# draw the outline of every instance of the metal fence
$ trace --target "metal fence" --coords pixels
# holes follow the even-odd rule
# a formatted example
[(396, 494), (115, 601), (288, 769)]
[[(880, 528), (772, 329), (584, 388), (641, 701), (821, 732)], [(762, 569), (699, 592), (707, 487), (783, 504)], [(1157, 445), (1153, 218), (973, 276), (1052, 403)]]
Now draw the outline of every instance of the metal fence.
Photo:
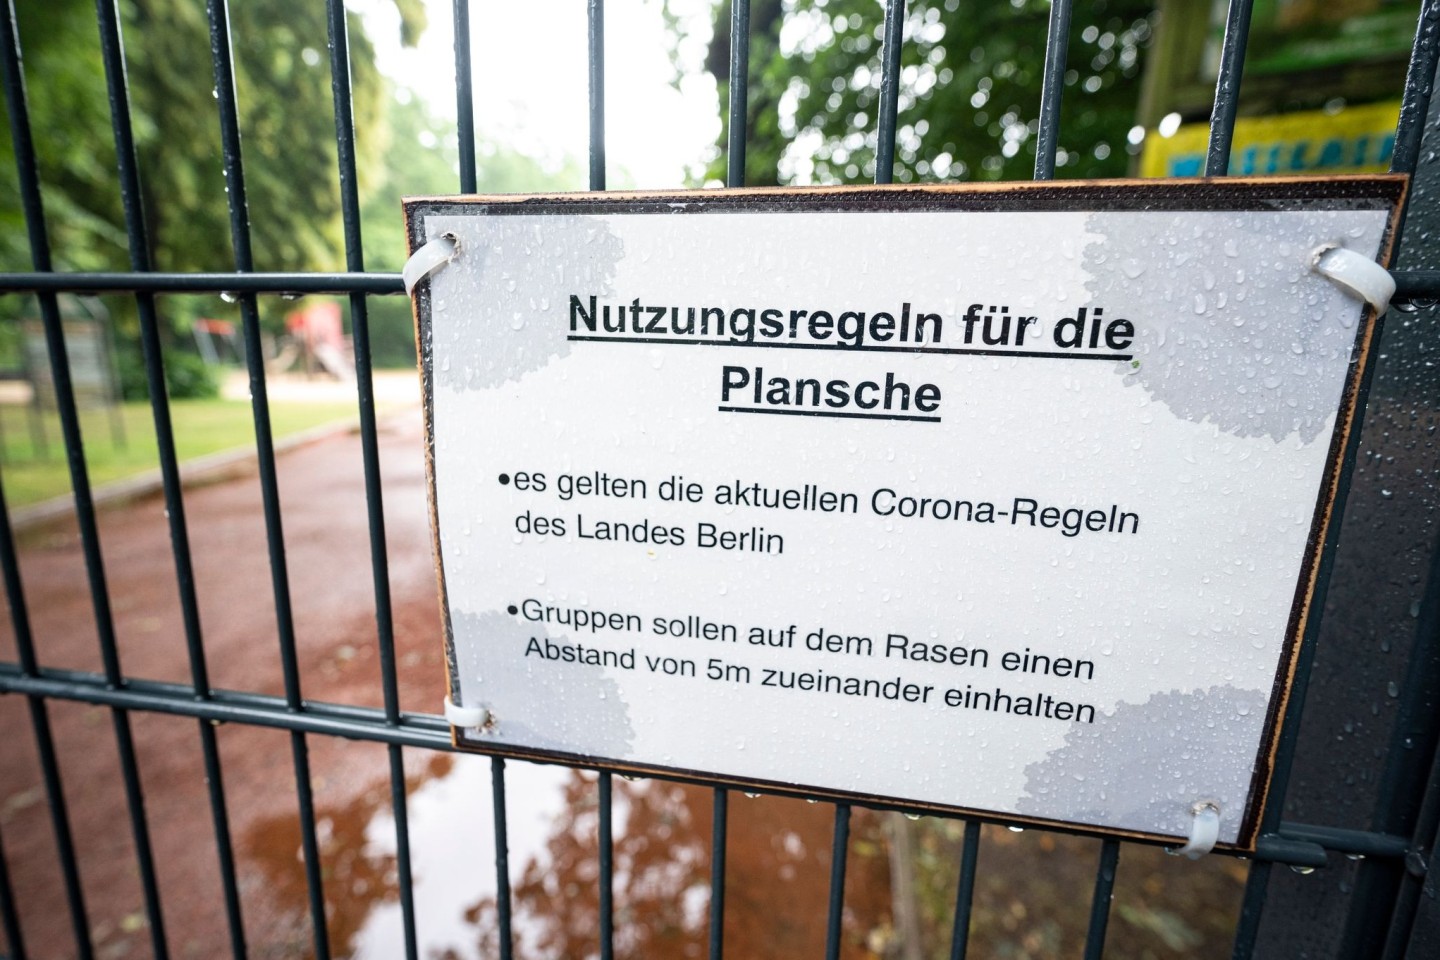
[[(171, 954), (131, 719), (136, 711), (194, 718), (202, 753), (232, 954), (245, 957), (247, 947), (216, 724), (225, 722), (289, 732), (315, 956), (331, 956), (308, 746), (315, 737), (371, 741), (387, 748), (400, 897), (407, 956), (417, 956), (403, 752), (450, 750), (448, 727), (440, 718), (400, 711), (367, 315), (368, 297), (402, 294), (399, 275), (366, 272), (360, 230), (345, 9), (342, 0), (326, 0), (346, 260), (344, 274), (254, 272), (227, 0), (206, 0), (235, 263), (234, 274), (159, 273), (151, 269), (118, 3), (98, 0), (98, 21), (132, 270), (114, 274), (55, 273), (29, 115), (15, 10), (0, 18), (0, 58), (34, 272), (0, 275), (0, 292), (36, 294), (44, 323), (103, 668), (99, 673), (46, 668), (36, 648), (9, 514), (0, 526), (0, 560), (18, 657), (0, 664), (0, 692), (26, 700), (78, 957), (95, 955), (66, 797), (50, 702), (69, 701), (109, 708), (154, 957)], [(1315, 784), (1341, 775), (1324, 760), (1329, 733), (1302, 721), (1307, 677), (1345, 671), (1343, 655), (1316, 653), (1323, 626), (1312, 626), (1305, 643), (1235, 938), (1234, 955), (1299, 955), (1317, 908), (1340, 918), (1341, 931), (1305, 948), (1316, 955), (1423, 956), (1440, 939), (1430, 858), (1440, 814), (1440, 785), (1435, 774), (1437, 660), (1440, 656), (1433, 542), (1427, 541), (1420, 610), (1388, 737), (1397, 749), (1369, 761), (1371, 807), (1356, 826), (1326, 814), (1323, 802), (1311, 823), (1286, 811), (1305, 808), (1306, 793), (1344, 793), (1348, 786)], [(346, 295), (353, 329), (383, 708), (368, 708), (303, 699), (256, 297), (296, 292)], [(236, 294), (243, 322), (284, 696), (210, 687), (181, 481), (166, 393), (155, 297), (175, 291)], [(188, 658), (191, 683), (179, 684), (126, 676), (118, 655), (112, 607), (57, 300), (61, 292), (122, 292), (136, 299)], [(1396, 132), (1393, 171), (1417, 172), (1440, 44), (1440, 0), (1424, 0)], [(1218, 177), (1227, 172), (1252, 5), (1250, 0), (1231, 0), (1226, 22), (1205, 172)], [(1034, 178), (1053, 178), (1072, 1), (1055, 0), (1051, 9)], [(886, 0), (876, 183), (890, 183), (894, 158), (904, 1)], [(731, 12), (728, 183), (743, 185), (750, 4), (735, 0)], [(454, 0), (455, 62), (461, 193), (477, 189), (468, 0)], [(606, 189), (604, 2), (589, 0), (590, 188)], [(615, 943), (612, 773), (598, 772), (600, 957), (612, 957)], [(506, 851), (506, 762), (492, 761), (497, 940), (500, 957), (511, 956), (511, 873)], [(708, 948), (713, 958), (724, 953), (728, 790), (714, 790)], [(836, 803), (825, 956), (840, 956), (851, 805)], [(1085, 956), (1102, 956), (1122, 843), (1106, 838), (1099, 846)], [(1348, 537), (1380, 536), (1346, 517), (1325, 547), (1319, 600), (1330, 622), (1336, 610), (1369, 603), (1366, 583), (1337, 581), (1337, 542), (1342, 525)], [(980, 822), (969, 821), (959, 862), (951, 957), (965, 957), (980, 843)], [(10, 957), (25, 957), (27, 943), (0, 848), (0, 916)], [(1399, 270), (1399, 308), (1440, 296), (1440, 270)], [(1321, 896), (1297, 890), (1275, 865), (1343, 871), (1347, 879)], [(1384, 459), (1384, 442), (1362, 432), (1347, 451), (1340, 505), (1372, 456)], [(1424, 351), (1424, 327), (1388, 346), (1393, 351)], [(1379, 380), (1402, 359), (1382, 357)], [(1318, 697), (1311, 714), (1332, 716)], [(1409, 401), (1429, 415), (1424, 396)]]

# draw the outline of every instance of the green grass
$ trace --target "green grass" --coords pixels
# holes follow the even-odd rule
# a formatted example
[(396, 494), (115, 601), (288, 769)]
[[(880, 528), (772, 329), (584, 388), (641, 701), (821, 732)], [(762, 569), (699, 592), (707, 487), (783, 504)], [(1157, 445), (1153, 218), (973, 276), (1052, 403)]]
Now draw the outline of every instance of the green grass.
[[(31, 412), (26, 406), (0, 405), (0, 472), (7, 505), (12, 508), (43, 501), (70, 492), (71, 487), (58, 418), (52, 411), (40, 416), (48, 452), (38, 450)], [(124, 445), (114, 443), (109, 410), (82, 410), (81, 425), (91, 486), (95, 487), (158, 468), (158, 453), (151, 410), (148, 402), (124, 403), (119, 409)], [(176, 401), (170, 407), (178, 457), (181, 462), (216, 452), (254, 445), (254, 434), (250, 403), (246, 401), (216, 399)], [(359, 418), (353, 402), (289, 403), (270, 402), (272, 432), (276, 439), (328, 423)]]

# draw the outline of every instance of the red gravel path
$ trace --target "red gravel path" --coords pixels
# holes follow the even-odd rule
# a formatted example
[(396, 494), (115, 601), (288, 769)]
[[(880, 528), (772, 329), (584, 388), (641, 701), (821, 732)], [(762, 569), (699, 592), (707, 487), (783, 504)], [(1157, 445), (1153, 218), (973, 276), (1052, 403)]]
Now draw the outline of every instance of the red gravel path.
[[(304, 694), (309, 699), (378, 706), (381, 698), (359, 435), (342, 433), (281, 456), (279, 470), (287, 554)], [(269, 566), (257, 479), (248, 475), (186, 491), (186, 506), (211, 679), (214, 687), (279, 694), (282, 688)], [(227, 943), (196, 721), (137, 713), (133, 717), (172, 951), (179, 956), (212, 956)], [(101, 957), (151, 954), (108, 709), (53, 701), (48, 707), (59, 749), (94, 937)], [(253, 956), (294, 956), (307, 940), (285, 884), (273, 884), (274, 868), (294, 863), (294, 786), (287, 733), (225, 726), (219, 736)], [(443, 694), (443, 669), (425, 498), (420, 416), (414, 412), (387, 418), (380, 435), (402, 704), (405, 710), (435, 712)], [(189, 676), (163, 502), (157, 497), (101, 512), (101, 536), (124, 671), (131, 677), (188, 682)], [(75, 955), (27, 707), (18, 697), (4, 697), (0, 707), (0, 825), (30, 952), (39, 958)], [(44, 666), (100, 671), (99, 650), (78, 537), (72, 523), (23, 536), (21, 566), (36, 644)], [(326, 831), (347, 831), (326, 812), (355, 810), (355, 797), (373, 794), (387, 772), (384, 748), (310, 737), (315, 788)], [(0, 657), (14, 661), (14, 639), (7, 612), (0, 634)], [(408, 762), (422, 765), (428, 758), (412, 750)]]

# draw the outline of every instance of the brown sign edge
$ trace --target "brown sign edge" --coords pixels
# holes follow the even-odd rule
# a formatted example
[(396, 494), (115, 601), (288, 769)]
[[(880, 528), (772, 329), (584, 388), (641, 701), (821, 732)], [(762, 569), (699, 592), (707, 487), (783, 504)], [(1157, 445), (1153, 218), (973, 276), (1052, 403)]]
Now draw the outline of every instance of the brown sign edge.
[[(1253, 851), (1259, 836), (1263, 814), (1270, 799), (1274, 770), (1285, 722), (1298, 722), (1299, 717), (1290, 717), (1296, 671), (1304, 644), (1316, 644), (1319, 618), (1311, 616), (1325, 552), (1333, 549), (1340, 527), (1334, 509), (1349, 449), (1358, 439), (1360, 405), (1368, 391), (1363, 391), (1383, 328), (1382, 315), (1366, 303), (1357, 326), (1354, 353), (1339, 407), (1299, 579), (1287, 629), (1286, 647), (1280, 661), (1250, 793), (1250, 799), (1240, 835), (1244, 850)], [(1393, 265), (1398, 224), (1410, 187), (1409, 175), (1387, 175), (1375, 178), (1397, 186), (1376, 262), (1388, 270)]]

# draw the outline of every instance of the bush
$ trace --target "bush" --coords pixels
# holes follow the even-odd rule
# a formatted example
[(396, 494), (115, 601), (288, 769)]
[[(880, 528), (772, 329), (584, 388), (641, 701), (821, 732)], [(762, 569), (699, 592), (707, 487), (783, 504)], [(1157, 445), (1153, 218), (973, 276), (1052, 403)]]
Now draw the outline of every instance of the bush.
[[(216, 368), (206, 364), (199, 355), (172, 348), (164, 353), (164, 363), (167, 392), (171, 400), (215, 398), (219, 393), (219, 380)], [(119, 346), (117, 351), (122, 395), (125, 400), (145, 400), (149, 398), (148, 383), (142, 355), (138, 344)]]
[(368, 303), (368, 316), (371, 345), (372, 364), (377, 369), (414, 368), (416, 362), (414, 324), (409, 300), (401, 297), (371, 297)]

